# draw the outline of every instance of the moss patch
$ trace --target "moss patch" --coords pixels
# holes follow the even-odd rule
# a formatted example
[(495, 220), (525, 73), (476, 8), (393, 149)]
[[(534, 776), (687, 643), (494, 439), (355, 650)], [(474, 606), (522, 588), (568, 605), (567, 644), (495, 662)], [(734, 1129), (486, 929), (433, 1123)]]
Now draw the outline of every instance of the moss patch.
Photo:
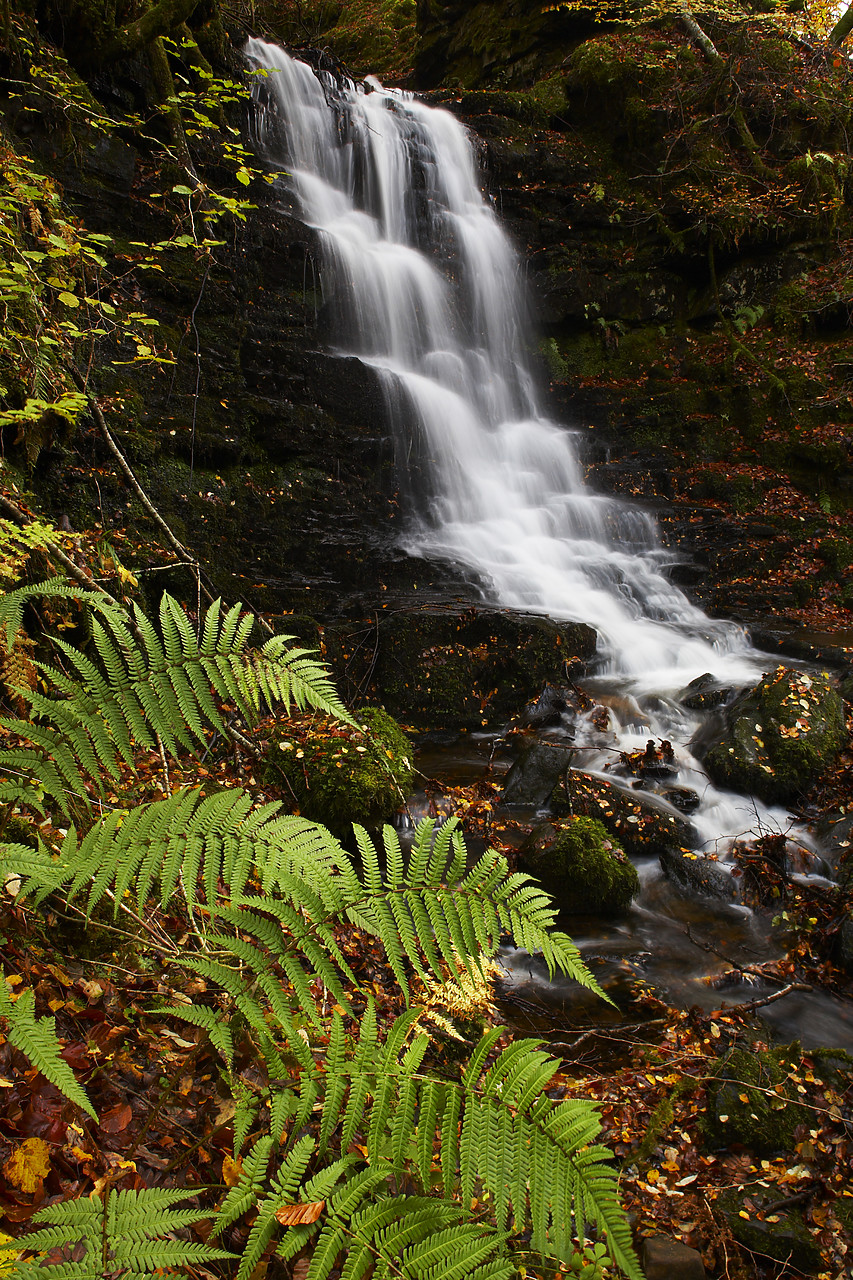
[(752, 689), (739, 696), (726, 713), (724, 729), (708, 751), (704, 761), (710, 776), (717, 782), (741, 792), (754, 793), (771, 803), (791, 800), (804, 791), (841, 749), (846, 739), (842, 700), (825, 675), (807, 676), (780, 666)]
[(800, 1065), (800, 1045), (796, 1043), (757, 1053), (738, 1048), (719, 1060), (708, 1094), (708, 1108), (702, 1126), (711, 1145), (720, 1147), (740, 1143), (758, 1153), (768, 1153), (792, 1147), (796, 1128), (809, 1122), (809, 1111), (797, 1102), (796, 1082), (792, 1079)]
[(300, 716), (286, 722), (271, 735), (264, 755), (263, 782), (280, 788), (296, 805), (301, 815), (324, 824), (337, 834), (347, 833), (353, 823), (372, 825), (389, 818), (411, 792), (413, 747), (398, 723), (381, 708), (363, 708), (358, 712), (359, 730), (326, 717)]
[(540, 879), (546, 889), (554, 895), (562, 908), (570, 912), (616, 915), (626, 912), (639, 888), (639, 879), (635, 868), (601, 823), (591, 818), (575, 816), (557, 825), (546, 824), (535, 831), (521, 852), (521, 859), (526, 868)]

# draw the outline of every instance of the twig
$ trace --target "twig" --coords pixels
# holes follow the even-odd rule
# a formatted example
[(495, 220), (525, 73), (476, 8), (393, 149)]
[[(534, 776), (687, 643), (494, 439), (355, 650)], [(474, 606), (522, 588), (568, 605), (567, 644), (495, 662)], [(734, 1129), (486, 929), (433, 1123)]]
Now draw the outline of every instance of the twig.
[(727, 1014), (749, 1012), (770, 1004), (782, 998), (793, 991), (811, 992), (814, 988), (809, 984), (793, 982), (788, 984), (781, 989), (765, 997), (737, 1005), (725, 1006), (710, 1013), (710, 1018)]
[[(148, 514), (155, 522), (163, 534), (168, 544), (184, 563), (198, 568), (198, 561), (186, 547), (180, 542), (140, 485), (134, 473), (111, 433), (108, 427), (102, 411), (95, 398), (88, 389), (85, 382), (76, 366), (70, 366), (70, 372), (79, 389), (85, 394), (96, 425), (102, 438), (118, 464), (119, 468)], [(208, 599), (213, 600), (206, 588), (202, 587)]]

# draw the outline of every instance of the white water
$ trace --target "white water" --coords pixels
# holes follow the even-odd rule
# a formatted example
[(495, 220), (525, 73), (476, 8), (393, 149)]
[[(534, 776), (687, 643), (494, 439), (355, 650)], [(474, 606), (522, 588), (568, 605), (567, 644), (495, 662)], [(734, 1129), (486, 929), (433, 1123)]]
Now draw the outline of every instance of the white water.
[[(384, 387), (401, 459), (409, 468), (410, 531), (405, 546), (412, 555), (447, 560), (470, 571), (488, 600), (509, 608), (587, 622), (598, 630), (604, 687), (628, 696), (613, 717), (621, 750), (642, 746), (650, 735), (669, 739), (677, 748), (683, 784), (702, 790), (702, 808), (692, 819), (706, 845), (757, 827), (785, 828), (785, 814), (713, 789), (686, 748), (697, 723), (674, 696), (695, 677), (709, 671), (730, 684), (753, 683), (768, 664), (735, 625), (710, 620), (666, 578), (667, 553), (660, 546), (651, 516), (585, 488), (571, 432), (543, 416), (528, 358), (529, 342), (517, 255), (481, 191), (469, 137), (454, 117), (392, 90), (344, 88), (265, 42), (249, 40), (246, 56), (267, 75), (259, 80), (256, 144), (268, 161), (286, 170), (300, 217), (319, 233), (324, 255), (323, 297), (335, 320), (337, 349), (376, 368)], [(588, 767), (601, 768), (608, 756), (590, 757)]]

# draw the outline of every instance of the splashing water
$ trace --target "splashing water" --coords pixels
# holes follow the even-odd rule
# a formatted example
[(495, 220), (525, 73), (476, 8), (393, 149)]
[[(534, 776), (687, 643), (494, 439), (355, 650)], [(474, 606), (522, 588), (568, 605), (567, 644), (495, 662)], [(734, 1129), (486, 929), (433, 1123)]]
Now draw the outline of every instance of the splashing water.
[[(632, 750), (652, 735), (686, 745), (698, 723), (675, 696), (694, 678), (708, 671), (731, 685), (753, 683), (768, 665), (734, 624), (710, 620), (669, 581), (665, 569), (672, 559), (660, 545), (650, 515), (586, 489), (569, 430), (543, 417), (528, 356), (530, 343), (518, 257), (481, 191), (469, 136), (452, 115), (369, 81), (366, 89), (343, 84), (255, 38), (245, 49), (251, 65), (267, 73), (258, 80), (255, 144), (268, 161), (286, 170), (300, 218), (318, 232), (324, 256), (323, 288), (338, 350), (374, 368), (382, 385), (405, 471), (410, 520), (405, 549), (413, 555), (450, 561), (470, 572), (490, 601), (516, 610), (587, 622), (598, 630), (602, 689), (620, 690), (625, 711), (612, 712), (621, 750)], [(702, 805), (692, 821), (708, 845), (756, 827), (785, 828), (786, 814), (713, 789), (685, 746), (678, 749), (683, 781), (702, 790)], [(601, 769), (606, 755), (584, 767)]]

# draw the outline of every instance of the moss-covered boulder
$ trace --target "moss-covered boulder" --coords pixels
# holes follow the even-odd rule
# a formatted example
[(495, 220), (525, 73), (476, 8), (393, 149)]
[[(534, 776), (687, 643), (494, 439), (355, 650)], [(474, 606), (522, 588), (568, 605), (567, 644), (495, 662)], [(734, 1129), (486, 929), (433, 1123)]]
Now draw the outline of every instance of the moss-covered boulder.
[(736, 1048), (718, 1061), (708, 1091), (707, 1111), (702, 1123), (708, 1141), (717, 1148), (739, 1143), (757, 1153), (766, 1154), (793, 1146), (795, 1129), (809, 1121), (810, 1112), (798, 1102), (796, 1074), (801, 1064), (800, 1044), (795, 1043), (759, 1052)]
[(596, 650), (597, 634), (590, 626), (493, 609), (431, 606), (419, 609), (402, 609), (380, 620), (375, 634), (365, 644), (365, 628), (327, 627), (324, 638), (326, 655), (337, 678), (345, 671), (348, 679), (381, 692), (382, 702), (405, 722), (430, 728), (502, 725), (527, 702), (531, 690), (564, 675), (566, 668), (591, 657)]
[(387, 819), (406, 800), (413, 783), (413, 746), (397, 722), (384, 710), (375, 707), (362, 709), (357, 713), (358, 729), (327, 717), (301, 716), (286, 721), (272, 733), (264, 754), (263, 783), (279, 788), (303, 816), (324, 824), (337, 834), (347, 833), (353, 822), (372, 826)]
[(556, 824), (544, 824), (535, 830), (520, 851), (519, 858), (523, 867), (541, 881), (545, 889), (554, 896), (562, 909), (572, 913), (618, 915), (628, 910), (634, 895), (639, 891), (639, 879), (635, 868), (601, 823), (591, 818), (573, 817)]
[(722, 1219), (738, 1242), (757, 1255), (791, 1265), (804, 1275), (823, 1271), (824, 1263), (819, 1242), (813, 1237), (798, 1205), (779, 1206), (778, 1189), (751, 1188), (747, 1191), (734, 1186), (723, 1191), (714, 1202), (714, 1211)]
[(573, 814), (597, 819), (629, 854), (639, 856), (671, 850), (679, 853), (695, 846), (698, 840), (695, 828), (687, 821), (670, 813), (651, 796), (637, 791), (628, 791), (602, 779), (576, 770), (567, 770), (552, 792), (550, 803), (554, 814), (561, 815)]
[(833, 759), (847, 740), (842, 700), (825, 674), (811, 675), (779, 666), (752, 689), (744, 691), (724, 710), (719, 731), (703, 751), (704, 764), (712, 780), (723, 786), (759, 797), (769, 803), (788, 803), (799, 797)]

